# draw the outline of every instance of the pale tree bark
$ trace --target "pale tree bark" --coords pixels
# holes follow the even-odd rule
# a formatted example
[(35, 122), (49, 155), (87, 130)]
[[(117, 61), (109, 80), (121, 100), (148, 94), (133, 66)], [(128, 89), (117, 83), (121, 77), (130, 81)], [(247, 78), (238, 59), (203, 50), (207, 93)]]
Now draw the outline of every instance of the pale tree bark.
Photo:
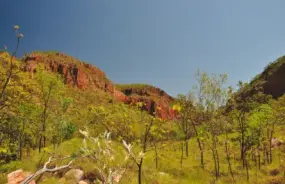
[[(52, 158), (51, 156), (45, 164), (44, 164), (43, 168), (39, 170), (30, 176), (26, 178), (23, 182), (20, 183), (23, 184), (29, 184), (32, 180), (46, 172), (55, 172), (59, 170), (66, 169), (64, 168), (69, 168), (72, 163), (72, 161), (71, 161), (66, 165), (65, 165), (58, 167), (57, 166), (54, 168), (50, 168), (52, 169), (47, 168), (48, 164), (54, 161), (55, 161), (57, 160), (52, 160)], [(70, 157), (65, 157), (68, 158)]]

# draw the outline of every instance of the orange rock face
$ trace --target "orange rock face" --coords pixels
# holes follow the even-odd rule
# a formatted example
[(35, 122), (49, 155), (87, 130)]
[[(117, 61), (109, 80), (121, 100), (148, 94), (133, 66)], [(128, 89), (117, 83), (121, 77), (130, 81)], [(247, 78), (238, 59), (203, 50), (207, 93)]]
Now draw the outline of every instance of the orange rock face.
[(171, 104), (174, 100), (173, 98), (160, 89), (152, 86), (147, 86), (143, 88), (132, 88), (132, 87), (121, 89), (120, 93), (116, 91), (114, 94), (114, 97), (119, 100), (122, 101), (127, 104), (134, 105), (138, 102), (143, 102), (143, 109), (147, 111), (148, 113), (165, 120), (170, 119), (175, 119), (176, 115), (174, 111), (172, 110), (171, 105)]
[(60, 74), (63, 78), (64, 82), (68, 85), (72, 86), (77, 87), (82, 90), (91, 90), (95, 91), (99, 89), (108, 93), (118, 100), (127, 104), (134, 104), (137, 102), (142, 102), (145, 104), (143, 108), (151, 114), (164, 119), (175, 119), (175, 114), (170, 107), (170, 105), (174, 99), (162, 90), (151, 86), (147, 86), (144, 88), (128, 88), (121, 90), (116, 89), (114, 84), (106, 77), (105, 73), (96, 67), (86, 63), (82, 62), (64, 54), (60, 53), (36, 53), (28, 56), (24, 59), (25, 63), (26, 61), (25, 70), (33, 75), (36, 69), (39, 64), (43, 64), (44, 68), (48, 71)]
[(90, 89), (92, 90), (96, 89), (100, 89), (107, 92), (113, 92), (114, 88), (111, 82), (107, 78), (104, 72), (97, 68), (89, 64), (81, 62), (71, 57), (60, 53), (54, 54), (34, 54), (25, 58), (26, 63), (25, 70), (32, 73), (36, 71), (36, 67), (40, 64), (43, 64), (46, 70), (56, 73), (60, 74), (63, 78), (64, 82), (69, 85), (80, 88), (78, 89), (86, 90)]

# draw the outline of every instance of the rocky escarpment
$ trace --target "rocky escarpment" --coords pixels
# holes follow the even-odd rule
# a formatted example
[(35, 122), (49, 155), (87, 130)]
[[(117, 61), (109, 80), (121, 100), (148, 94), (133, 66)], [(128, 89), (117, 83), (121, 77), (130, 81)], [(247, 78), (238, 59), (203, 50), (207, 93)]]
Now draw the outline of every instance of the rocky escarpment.
[(250, 84), (253, 85), (260, 85), (262, 88), (264, 93), (270, 95), (272, 95), (273, 98), (277, 98), (281, 96), (285, 93), (285, 56), (279, 58), (275, 61), (271, 63), (266, 67), (262, 73), (258, 75), (252, 80)]
[(143, 109), (147, 111), (151, 114), (164, 119), (173, 119), (175, 115), (170, 106), (174, 99), (162, 90), (148, 85), (144, 85), (140, 87), (137, 85), (115, 85), (106, 77), (105, 73), (96, 67), (73, 58), (73, 57), (57, 52), (35, 52), (31, 54), (26, 56), (25, 56), (23, 60), (25, 63), (25, 70), (33, 75), (37, 70), (37, 66), (41, 65), (44, 69), (55, 73), (59, 73), (63, 78), (65, 84), (78, 88), (82, 90), (91, 90), (95, 92), (97, 90), (101, 90), (113, 96), (115, 99), (130, 105), (136, 104), (138, 102), (143, 102)]
[(163, 119), (174, 119), (175, 117), (175, 113), (172, 109), (170, 105), (174, 100), (175, 99), (167, 94), (167, 93), (160, 89), (153, 86), (141, 84), (129, 84), (125, 85), (116, 85), (116, 87), (119, 91), (116, 90), (117, 96), (123, 101), (128, 104), (136, 104), (137, 102), (141, 102), (145, 103), (143, 108), (149, 112), (149, 113), (157, 116)]
[(78, 87), (79, 89), (86, 90), (95, 90), (99, 89), (112, 94), (114, 90), (114, 86), (111, 81), (107, 79), (105, 73), (96, 67), (86, 63), (77, 60), (70, 56), (65, 55), (61, 53), (33, 53), (30, 55), (25, 57), (24, 60), (26, 64), (25, 70), (32, 73), (36, 72), (36, 67), (41, 64), (47, 70), (55, 73), (59, 73), (63, 78), (64, 82), (69, 85)]
[[(285, 56), (279, 58), (275, 61), (268, 64), (265, 68), (263, 72), (257, 75), (253, 78), (249, 84), (242, 84), (243, 87), (233, 94), (233, 98), (235, 102), (235, 106), (238, 108), (246, 108), (247, 111), (250, 111), (252, 107), (245, 104), (255, 102), (261, 104), (267, 103), (271, 99), (270, 95), (271, 96), (276, 99), (284, 95), (285, 91)], [(227, 105), (226, 112), (230, 112), (233, 107), (232, 101), (231, 99)]]

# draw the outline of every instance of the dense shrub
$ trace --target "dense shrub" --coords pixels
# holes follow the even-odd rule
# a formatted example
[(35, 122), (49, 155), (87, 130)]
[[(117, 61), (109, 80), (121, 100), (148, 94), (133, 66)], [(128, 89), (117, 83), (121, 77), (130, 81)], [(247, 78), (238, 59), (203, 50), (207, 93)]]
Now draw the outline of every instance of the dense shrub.
[(270, 176), (275, 176), (279, 174), (281, 172), (277, 169), (273, 169), (269, 171)]

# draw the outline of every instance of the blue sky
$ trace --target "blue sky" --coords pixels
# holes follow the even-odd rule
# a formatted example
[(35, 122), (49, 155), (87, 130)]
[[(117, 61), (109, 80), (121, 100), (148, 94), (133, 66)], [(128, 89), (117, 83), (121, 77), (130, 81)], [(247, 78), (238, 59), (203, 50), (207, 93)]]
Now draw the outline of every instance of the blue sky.
[(37, 50), (57, 50), (93, 64), (105, 71), (109, 79), (117, 83), (146, 83), (154, 85), (163, 89), (174, 97), (179, 93), (185, 94), (190, 90), (195, 81), (194, 76), (197, 69), (212, 73), (229, 73), (229, 84), (235, 86), (239, 80), (248, 81), (263, 70), (266, 65), (285, 53), (285, 31), (284, 14), (285, 0), (270, 1), (266, 0), (168, 0), (52, 0), (45, 1), (33, 0), (24, 1), (14, 0), (1, 1), (0, 12), (0, 47), (7, 45), (10, 50), (15, 45), (13, 29), (13, 25), (19, 24), (25, 36), (20, 47), (20, 54)]

